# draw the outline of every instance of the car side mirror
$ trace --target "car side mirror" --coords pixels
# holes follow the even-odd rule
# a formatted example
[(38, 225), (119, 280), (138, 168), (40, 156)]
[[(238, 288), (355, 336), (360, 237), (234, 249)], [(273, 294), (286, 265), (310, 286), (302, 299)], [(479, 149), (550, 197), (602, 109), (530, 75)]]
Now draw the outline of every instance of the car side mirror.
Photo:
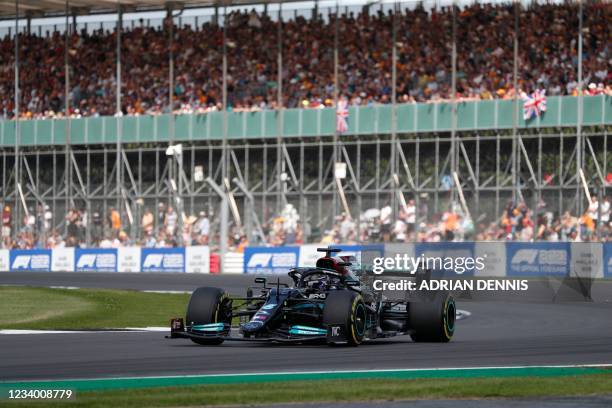
[(257, 284), (263, 284), (264, 288), (267, 282), (266, 278), (260, 277), (256, 278), (255, 278), (254, 282)]

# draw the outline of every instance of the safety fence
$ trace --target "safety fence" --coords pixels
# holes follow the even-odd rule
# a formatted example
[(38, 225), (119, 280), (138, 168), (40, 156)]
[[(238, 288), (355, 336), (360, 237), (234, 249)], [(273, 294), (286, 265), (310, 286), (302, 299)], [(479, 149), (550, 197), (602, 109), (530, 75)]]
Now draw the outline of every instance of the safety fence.
[[(243, 253), (232, 252), (227, 254), (223, 262), (205, 246), (195, 246), (180, 248), (144, 248), (132, 247), (113, 249), (95, 249), (65, 248), (33, 250), (0, 250), (0, 271), (136, 272), (230, 273), (267, 274), (284, 273), (296, 266), (313, 266), (320, 254), (316, 249), (322, 245), (311, 244), (299, 246), (269, 247), (246, 247)], [(528, 242), (446, 242), (442, 243), (406, 243), (359, 245), (338, 245), (345, 255), (357, 255), (361, 262), (371, 264), (375, 258), (402, 256), (453, 259), (456, 266), (458, 261), (470, 258), (483, 260), (484, 268), (479, 269), (473, 264), (463, 263), (462, 272), (452, 271), (461, 276), (518, 277), (540, 276), (567, 277), (612, 278), (612, 243)]]
[[(202, 114), (156, 115), (128, 116), (120, 118), (110, 116), (71, 119), (69, 125), (67, 119), (45, 119), (20, 121), (20, 146), (66, 145), (68, 131), (72, 145), (116, 143), (120, 131), (122, 143), (133, 143), (168, 142), (171, 128), (174, 133), (173, 141), (221, 140), (224, 136), (224, 112), (211, 112)], [(317, 137), (334, 135), (336, 124), (335, 110), (331, 108), (318, 109), (293, 109), (252, 112), (227, 112), (227, 138), (232, 139), (260, 139), (282, 137)], [(458, 102), (456, 129), (462, 131), (497, 129), (509, 129), (513, 127), (513, 100), (487, 100)], [(452, 104), (447, 103), (436, 103), (400, 104), (395, 107), (397, 133), (425, 133), (450, 131), (452, 127)], [(350, 107), (347, 135), (363, 135), (390, 134), (393, 128), (393, 105), (383, 105)], [(554, 127), (576, 127), (578, 123), (578, 97), (549, 97), (547, 101), (547, 111), (540, 117), (525, 122), (520, 111), (517, 125), (519, 129)], [(589, 126), (612, 124), (612, 96), (584, 96), (582, 125)], [(15, 146), (15, 121), (0, 121), (0, 146)]]

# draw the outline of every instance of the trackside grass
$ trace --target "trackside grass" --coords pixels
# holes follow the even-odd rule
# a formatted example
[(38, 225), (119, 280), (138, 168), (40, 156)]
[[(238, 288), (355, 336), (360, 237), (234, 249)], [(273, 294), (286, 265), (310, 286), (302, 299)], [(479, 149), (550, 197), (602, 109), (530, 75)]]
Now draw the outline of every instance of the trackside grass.
[(80, 289), (76, 290), (9, 286), (0, 287), (0, 329), (92, 329), (159, 326), (168, 326), (170, 318), (184, 315), (189, 296), (188, 294), (168, 294), (148, 293), (124, 290)]
[[(266, 406), (275, 403), (304, 402), (339, 402), (453, 398), (459, 399), (506, 398), (528, 397), (533, 398), (552, 396), (574, 396), (612, 393), (612, 373), (576, 376), (480, 378), (460, 379), (417, 379), (413, 380), (379, 379), (341, 380), (280, 382), (232, 385), (210, 385), (162, 388), (149, 388), (95, 392), (78, 392), (75, 401), (62, 403), (36, 402), (35, 407), (53, 407), (63, 404), (70, 407), (161, 407), (239, 405), (245, 404)], [(31, 402), (15, 403), (9, 406), (33, 406)]]

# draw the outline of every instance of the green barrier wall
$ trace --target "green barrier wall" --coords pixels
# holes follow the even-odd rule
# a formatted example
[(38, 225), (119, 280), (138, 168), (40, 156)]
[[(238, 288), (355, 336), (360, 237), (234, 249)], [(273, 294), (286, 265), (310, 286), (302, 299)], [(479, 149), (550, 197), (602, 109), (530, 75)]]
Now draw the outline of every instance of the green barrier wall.
[[(506, 100), (463, 102), (458, 104), (457, 130), (507, 129), (512, 127), (513, 102)], [(452, 125), (451, 105), (447, 103), (432, 104), (407, 104), (397, 105), (397, 129), (399, 133), (424, 133), (450, 130)], [(333, 109), (288, 109), (283, 112), (282, 125), (282, 137), (303, 137), (332, 136), (335, 128), (335, 113)], [(279, 111), (264, 111), (260, 112), (227, 112), (228, 139), (257, 139), (278, 137)], [(175, 141), (206, 140), (220, 140), (223, 136), (223, 112), (214, 112), (205, 114), (179, 115), (174, 116)], [(163, 142), (168, 140), (171, 119), (170, 115), (122, 117), (122, 142), (127, 143)], [(576, 126), (578, 113), (578, 97), (549, 97), (547, 101), (547, 112), (541, 117), (525, 122), (522, 117), (522, 105), (519, 101), (519, 128), (527, 128)], [(70, 119), (71, 144), (93, 144), (116, 143), (117, 133), (117, 118), (113, 117)], [(366, 135), (390, 133), (392, 128), (392, 106), (388, 105), (349, 108), (349, 134)], [(21, 121), (21, 146), (66, 144), (67, 119)], [(584, 97), (584, 117), (583, 122), (584, 126), (612, 124), (612, 97), (602, 96)], [(15, 145), (15, 121), (0, 121), (0, 146), (11, 146)]]

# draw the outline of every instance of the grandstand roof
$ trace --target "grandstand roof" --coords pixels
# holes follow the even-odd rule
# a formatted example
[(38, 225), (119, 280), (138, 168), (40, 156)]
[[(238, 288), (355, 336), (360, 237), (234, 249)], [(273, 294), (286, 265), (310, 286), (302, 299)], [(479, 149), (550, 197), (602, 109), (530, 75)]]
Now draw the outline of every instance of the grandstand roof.
[[(120, 3), (127, 11), (150, 11), (166, 9), (169, 6), (176, 8), (223, 6), (286, 2), (281, 0), (174, 0), (170, 1), (166, 0), (121, 0)], [(66, 0), (19, 0), (19, 12), (20, 16), (27, 15), (34, 17), (57, 16), (65, 14)], [(78, 14), (92, 14), (110, 12), (116, 11), (118, 0), (69, 0), (69, 7)], [(15, 0), (0, 0), (0, 19), (7, 19), (15, 17)]]

